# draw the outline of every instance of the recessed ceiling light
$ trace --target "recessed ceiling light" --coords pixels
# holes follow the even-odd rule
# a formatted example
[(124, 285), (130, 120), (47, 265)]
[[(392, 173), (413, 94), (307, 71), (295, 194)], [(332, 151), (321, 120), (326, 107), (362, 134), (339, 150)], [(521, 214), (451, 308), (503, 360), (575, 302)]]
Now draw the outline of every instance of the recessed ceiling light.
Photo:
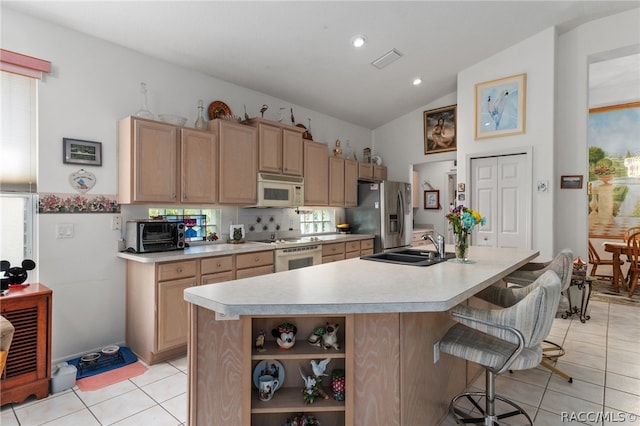
[(357, 48), (362, 47), (365, 43), (367, 39), (366, 40), (366, 36), (362, 35), (357, 35), (353, 37), (351, 41), (352, 45)]
[(412, 85), (420, 85), (422, 83), (422, 79), (418, 77), (414, 79), (412, 83), (414, 84)]

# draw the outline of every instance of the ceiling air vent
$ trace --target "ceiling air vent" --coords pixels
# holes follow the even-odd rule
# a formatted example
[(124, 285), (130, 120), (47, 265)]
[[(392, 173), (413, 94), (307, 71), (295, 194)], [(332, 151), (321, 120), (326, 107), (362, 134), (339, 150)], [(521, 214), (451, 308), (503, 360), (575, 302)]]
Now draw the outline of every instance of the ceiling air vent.
[(394, 48), (373, 61), (371, 63), (373, 66), (379, 69), (382, 69), (397, 60), (401, 58), (403, 55), (401, 52)]

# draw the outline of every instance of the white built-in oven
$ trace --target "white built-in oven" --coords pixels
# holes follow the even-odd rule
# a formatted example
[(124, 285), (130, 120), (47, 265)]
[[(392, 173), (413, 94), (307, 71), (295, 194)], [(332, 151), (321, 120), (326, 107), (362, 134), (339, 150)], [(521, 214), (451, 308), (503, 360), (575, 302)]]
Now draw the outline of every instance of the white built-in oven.
[(319, 244), (316, 245), (295, 246), (280, 248), (275, 249), (275, 272), (279, 272), (321, 264), (322, 262), (322, 246)]

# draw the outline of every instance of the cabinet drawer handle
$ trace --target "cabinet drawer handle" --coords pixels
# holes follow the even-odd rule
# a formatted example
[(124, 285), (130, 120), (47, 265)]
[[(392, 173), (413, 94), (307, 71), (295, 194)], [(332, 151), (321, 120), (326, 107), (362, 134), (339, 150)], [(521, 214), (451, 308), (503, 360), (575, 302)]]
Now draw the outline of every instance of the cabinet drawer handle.
[(217, 263), (216, 267), (217, 266), (219, 268), (223, 267), (222, 266), (222, 264), (221, 263)]
[(254, 260), (255, 262), (259, 262), (260, 260), (260, 258), (259, 257), (255, 257)]
[(178, 267), (177, 270), (178, 273), (182, 273), (183, 271), (182, 267)]

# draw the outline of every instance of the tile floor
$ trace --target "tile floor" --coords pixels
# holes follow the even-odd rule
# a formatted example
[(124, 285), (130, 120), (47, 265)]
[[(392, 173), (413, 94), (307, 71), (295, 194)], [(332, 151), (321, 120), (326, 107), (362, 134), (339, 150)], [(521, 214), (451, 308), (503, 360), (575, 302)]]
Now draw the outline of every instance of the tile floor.
[[(558, 361), (556, 366), (574, 377), (572, 384), (542, 368), (502, 375), (496, 381), (497, 391), (521, 404), (534, 420), (536, 426), (548, 426), (564, 424), (613, 425), (640, 425), (640, 309), (635, 307), (592, 301), (590, 305), (591, 319), (584, 324), (577, 319), (556, 319), (549, 340), (563, 344), (568, 353)], [(66, 426), (123, 425), (157, 426), (186, 424), (186, 357), (151, 366), (145, 374), (98, 391), (82, 392), (76, 387), (39, 401), (29, 400), (22, 404), (12, 404), (2, 407), (0, 422), (2, 426), (62, 425)], [(485, 387), (483, 375), (472, 386)], [(456, 425), (452, 418), (446, 418), (442, 426)], [(610, 418), (596, 420), (595, 415), (604, 415)]]

